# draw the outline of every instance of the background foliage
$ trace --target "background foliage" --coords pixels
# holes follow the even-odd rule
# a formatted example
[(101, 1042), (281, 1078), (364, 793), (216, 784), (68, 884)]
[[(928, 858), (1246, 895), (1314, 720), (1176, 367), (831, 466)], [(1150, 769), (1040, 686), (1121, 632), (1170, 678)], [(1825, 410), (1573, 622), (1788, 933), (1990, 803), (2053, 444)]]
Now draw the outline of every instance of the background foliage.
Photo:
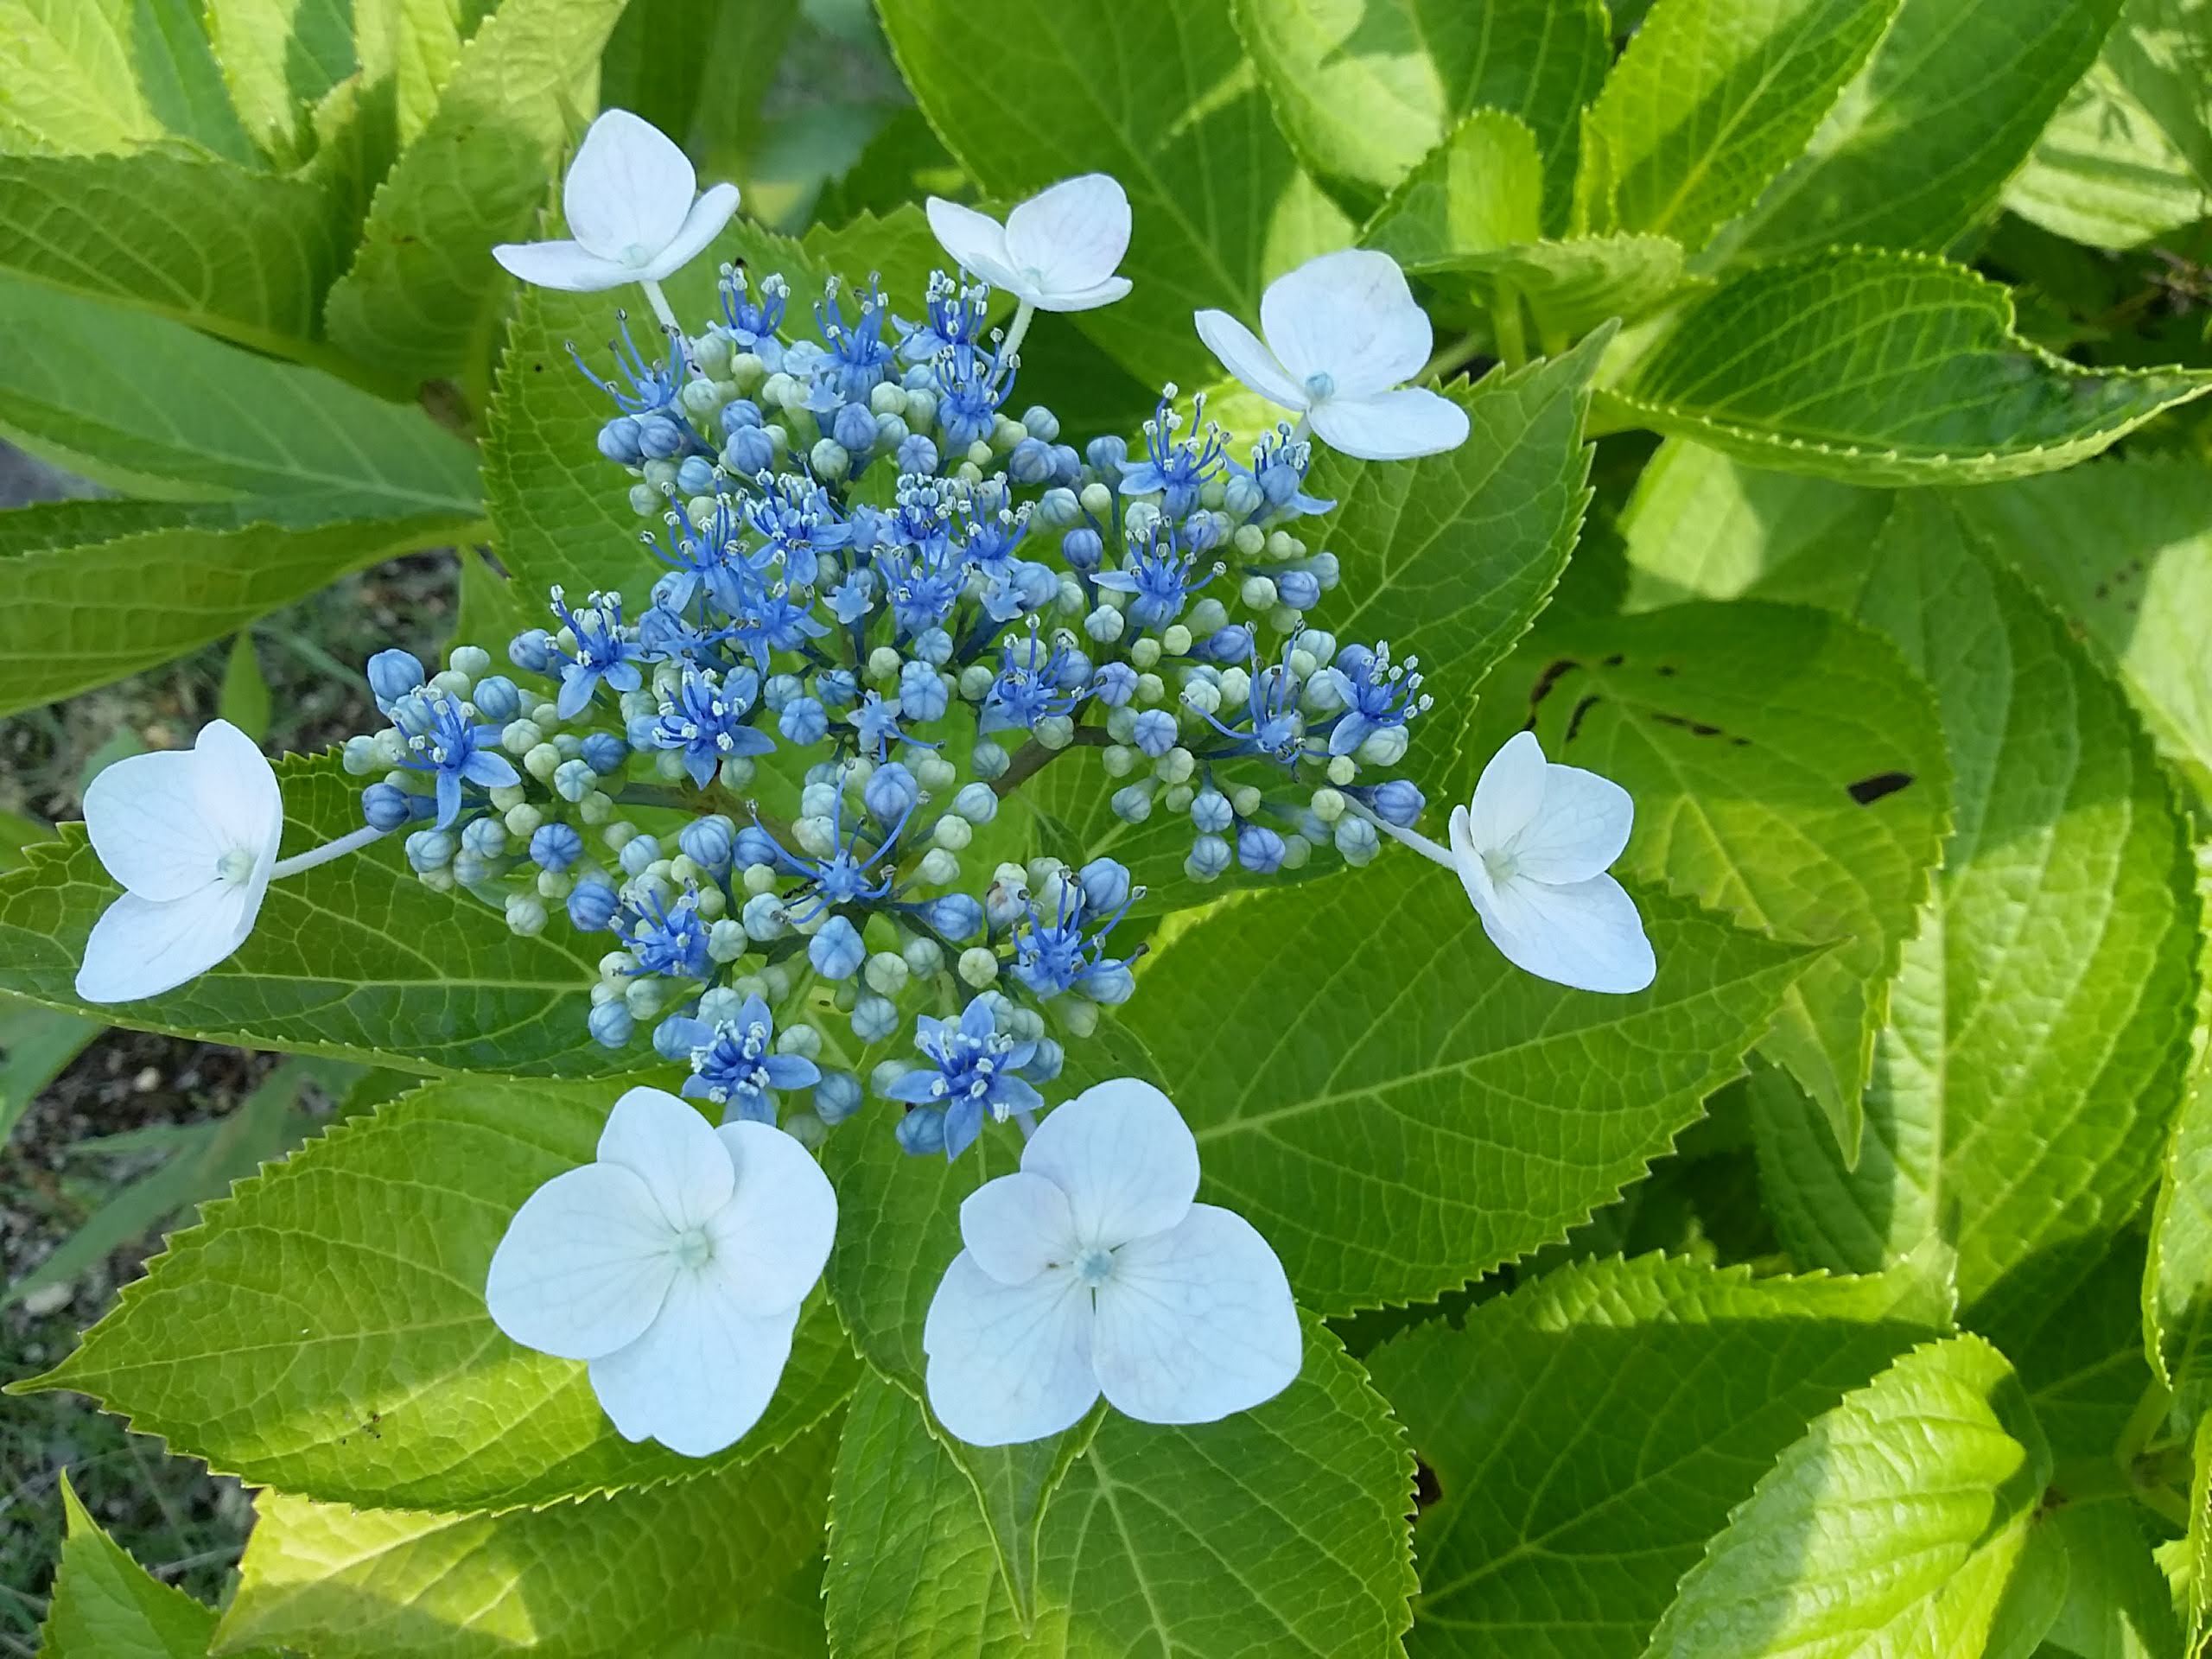
[[(1274, 1242), (1307, 1317), (1303, 1376), (1258, 1413), (1188, 1431), (1095, 1419), (1043, 1445), (983, 1452), (942, 1436), (920, 1402), (920, 1321), (967, 1190), (1012, 1156), (990, 1138), (959, 1168), (904, 1158), (872, 1120), (824, 1150), (849, 1220), (769, 1420), (723, 1455), (696, 1464), (615, 1437), (572, 1365), (515, 1349), (482, 1313), (484, 1264), (519, 1198), (587, 1152), (621, 1065), (583, 1038), (587, 959), (423, 889), (388, 846), (287, 883), (244, 950), (196, 984), (121, 1012), (145, 1030), (287, 1052), (226, 1117), (107, 1152), (162, 1154), (6, 1294), (38, 1303), (120, 1243), (200, 1205), (108, 1316), (44, 1379), (260, 1491), (240, 1570), (197, 1599), (154, 1579), (63, 1486), (27, 1493), (62, 1540), (41, 1637), (50, 1655), (965, 1654), (2167, 1656), (2202, 1651), (2212, 1593), (2212, 1131), (2202, 923), (2212, 785), (2211, 7), (2198, 0), (881, 0), (880, 10), (791, 0), (0, 0), (0, 435), (99, 489), (0, 515), (0, 710), (23, 715), (197, 652), (240, 724), (302, 735), (261, 673), (251, 630), (331, 582), (417, 549), (459, 547), (461, 636), (505, 634), (549, 583), (642, 585), (632, 533), (590, 441), (603, 411), (560, 348), (608, 329), (606, 298), (513, 290), (486, 250), (538, 231), (569, 146), (601, 104), (639, 110), (746, 191), (716, 254), (812, 285), (874, 271), (910, 297), (937, 256), (918, 204), (931, 190), (999, 205), (1077, 170), (1114, 172), (1135, 204), (1128, 302), (1035, 329), (1022, 380), (1072, 429), (1134, 431), (1161, 383), (1216, 380), (1189, 311), (1254, 313), (1266, 283), (1316, 251), (1363, 243), (1414, 273), (1472, 437), (1410, 466), (1317, 465), (1348, 604), (1331, 626), (1418, 650), (1438, 700), (1414, 753), (1441, 806), (1514, 730), (1628, 785), (1639, 810), (1625, 862), (1661, 963), (1649, 992), (1600, 1000), (1516, 975), (1435, 880), (1398, 861), (1255, 895), (1196, 888), (1166, 841), (1104, 817), (1094, 779), (1046, 775), (1007, 852), (1112, 852), (1149, 885), (1140, 994), (1070, 1069), (1160, 1081), (1198, 1131), (1208, 1186)], [(69, 988), (79, 947), (109, 892), (79, 832), (22, 820), (0, 864), (0, 1129), (99, 1031)], [(285, 762), (288, 845), (329, 837), (358, 810), (332, 755)], [(713, 282), (705, 259), (671, 286), (689, 315)], [(346, 670), (385, 638), (326, 631)], [(302, 1146), (310, 1096), (339, 1120)]]

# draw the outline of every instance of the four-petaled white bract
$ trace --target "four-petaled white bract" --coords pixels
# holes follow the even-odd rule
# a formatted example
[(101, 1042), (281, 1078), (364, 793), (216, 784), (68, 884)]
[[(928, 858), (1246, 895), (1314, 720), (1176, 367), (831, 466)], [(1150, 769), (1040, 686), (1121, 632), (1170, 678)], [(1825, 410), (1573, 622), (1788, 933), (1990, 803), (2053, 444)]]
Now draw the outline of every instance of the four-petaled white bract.
[(1532, 974), (1575, 988), (1626, 994), (1649, 986), (1655, 974), (1655, 957), (1633, 901), (1606, 870), (1625, 848), (1634, 820), (1631, 798), (1619, 785), (1587, 770), (1548, 762), (1534, 734), (1523, 731), (1512, 737), (1484, 766), (1469, 805), (1453, 808), (1449, 824), (1451, 858), (1490, 939), (1509, 960)]
[(563, 211), (573, 239), (498, 245), (493, 255), (512, 275), (536, 285), (580, 292), (600, 291), (628, 283), (665, 280), (706, 248), (735, 212), (740, 197), (736, 186), (722, 182), (697, 195), (696, 172), (681, 148), (650, 124), (624, 109), (607, 109), (594, 121), (569, 170), (563, 186)]
[(1064, 313), (1091, 309), (1116, 302), (1131, 291), (1131, 283), (1115, 273), (1129, 242), (1133, 218), (1127, 195), (1117, 181), (1104, 174), (1090, 174), (1058, 182), (1013, 208), (1004, 225), (975, 210), (932, 196), (926, 201), (929, 222), (940, 244), (967, 271), (1040, 311)]
[(1300, 1322), (1281, 1262), (1262, 1235), (1235, 1212), (1193, 1201), (1200, 1174), (1196, 1141), (1173, 1103), (1154, 1087), (1131, 1078), (1096, 1084), (1046, 1116), (1025, 1147), (1020, 1172), (984, 1183), (961, 1206), (963, 1249), (944, 1274), (925, 1322), (930, 1405), (948, 1431), (973, 1445), (1001, 1445), (1041, 1439), (1077, 1423), (1100, 1396), (1130, 1417), (1164, 1425), (1210, 1422), (1271, 1399), (1298, 1375), (1303, 1346)]
[(127, 890), (105, 910), (92, 930), (75, 983), (78, 995), (91, 1002), (120, 1002), (156, 995), (200, 975), (238, 950), (251, 931), (270, 879), (283, 828), (283, 808), (274, 770), (252, 741), (228, 721), (216, 720), (200, 729), (192, 750), (139, 754), (114, 762), (97, 775), (85, 794), (85, 821), (91, 842), (104, 868)]
[(1315, 435), (1344, 454), (1370, 461), (1404, 460), (1455, 448), (1469, 435), (1469, 418), (1460, 406), (1431, 390), (1402, 385), (1421, 372), (1432, 353), (1433, 330), (1395, 261), (1378, 251), (1347, 250), (1319, 256), (1269, 284), (1260, 302), (1263, 341), (1230, 314), (1211, 308), (1195, 313), (1197, 329), (1206, 345), (1239, 381), (1268, 401), (1305, 416)]
[(836, 1198), (819, 1165), (797, 1141), (774, 1127), (747, 1120), (712, 1128), (691, 1105), (659, 1090), (632, 1088), (617, 1102), (599, 1141), (596, 1160), (549, 1179), (517, 1211), (491, 1262), (485, 1295), (493, 1320), (514, 1341), (553, 1356), (588, 1361), (590, 1385), (619, 1432), (632, 1441), (651, 1438), (685, 1456), (706, 1456), (730, 1446), (756, 1424), (772, 1395), (788, 1357), (802, 1304), (821, 1274), (835, 1233)]

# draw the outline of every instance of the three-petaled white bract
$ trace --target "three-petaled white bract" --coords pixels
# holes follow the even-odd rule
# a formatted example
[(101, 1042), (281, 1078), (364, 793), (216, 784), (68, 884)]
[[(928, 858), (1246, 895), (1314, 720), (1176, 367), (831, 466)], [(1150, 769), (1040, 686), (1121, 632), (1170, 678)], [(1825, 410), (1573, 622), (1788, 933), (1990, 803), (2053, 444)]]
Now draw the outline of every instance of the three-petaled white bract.
[(734, 213), (740, 199), (736, 186), (723, 182), (697, 194), (696, 171), (680, 147), (649, 123), (623, 109), (608, 109), (594, 119), (565, 177), (562, 204), (572, 239), (500, 245), (492, 251), (500, 264), (518, 278), (541, 286), (583, 293), (666, 279), (706, 248)]
[(78, 995), (91, 1002), (119, 1002), (158, 995), (202, 973), (235, 951), (252, 930), (275, 866), (285, 819), (275, 770), (251, 739), (232, 723), (218, 719), (200, 729), (192, 750), (139, 754), (116, 761), (97, 775), (85, 793), (85, 821), (91, 842), (103, 866), (126, 890), (105, 910), (91, 930), (75, 983)]
[(926, 203), (930, 225), (940, 244), (968, 272), (1039, 311), (1064, 313), (1091, 309), (1116, 302), (1131, 291), (1130, 281), (1116, 274), (1131, 237), (1132, 216), (1128, 197), (1118, 181), (1105, 174), (1089, 174), (1061, 181), (1014, 207), (1003, 226), (983, 213), (932, 195)]
[(836, 1198), (818, 1164), (794, 1138), (767, 1124), (742, 1121), (712, 1128), (690, 1104), (657, 1089), (633, 1088), (618, 1100), (598, 1141), (596, 1160), (552, 1178), (514, 1216), (491, 1262), (485, 1296), (493, 1320), (513, 1340), (548, 1354), (589, 1362), (589, 1381), (602, 1408), (627, 1440), (652, 1439), (687, 1457), (723, 1450), (751, 1429), (766, 1408), (786, 1363), (803, 1303), (822, 1274), (836, 1225)]
[(1433, 332), (1398, 264), (1385, 253), (1355, 248), (1318, 256), (1269, 284), (1260, 302), (1264, 342), (1236, 318), (1218, 309), (1198, 310), (1194, 318), (1200, 337), (1231, 374), (1258, 396), (1303, 416), (1315, 435), (1342, 454), (1369, 461), (1405, 460), (1454, 448), (1465, 441), (1470, 429), (1465, 410), (1436, 391), (1402, 385), (1422, 372), (1431, 355)]
[(1485, 766), (1469, 804), (1454, 808), (1449, 822), (1450, 858), (1489, 938), (1509, 960), (1532, 974), (1575, 988), (1626, 994), (1649, 987), (1656, 971), (1654, 955), (1631, 897), (1606, 871), (1624, 849), (1633, 824), (1633, 800), (1620, 785), (1586, 770), (1548, 761), (1535, 734), (1523, 730), (1510, 740)]
[(1114, 1408), (1140, 1421), (1166, 1424), (1207, 1423), (1260, 1404), (1286, 1388), (1299, 1372), (1303, 1345), (1300, 1322), (1283, 1268), (1268, 1242), (1238, 1214), (1193, 1201), (1200, 1174), (1196, 1141), (1171, 1100), (1142, 1081), (1123, 1078), (1096, 1085), (1046, 1116), (1023, 1150), (1020, 1171), (982, 1184), (960, 1210), (964, 1249), (948, 1268), (928, 1312), (924, 1334), (929, 1403), (947, 1431), (974, 1445), (1001, 1445), (1041, 1439), (1079, 1421), (1102, 1394)]

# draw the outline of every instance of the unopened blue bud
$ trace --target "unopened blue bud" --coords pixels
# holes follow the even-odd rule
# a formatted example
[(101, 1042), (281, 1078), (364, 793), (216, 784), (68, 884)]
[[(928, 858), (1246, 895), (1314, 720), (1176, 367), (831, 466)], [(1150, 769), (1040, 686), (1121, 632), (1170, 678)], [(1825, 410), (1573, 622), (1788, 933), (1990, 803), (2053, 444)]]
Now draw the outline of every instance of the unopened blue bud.
[(875, 767), (862, 789), (862, 799), (868, 810), (878, 821), (887, 824), (896, 823), (912, 809), (919, 798), (918, 784), (905, 764), (893, 760)]
[(897, 448), (895, 464), (900, 473), (928, 475), (936, 474), (939, 464), (938, 450), (933, 441), (925, 434), (912, 433)]
[(1077, 990), (1094, 1001), (1109, 1006), (1117, 1006), (1127, 1001), (1135, 992), (1134, 973), (1125, 963), (1101, 963), (1077, 982)]
[(1376, 855), (1379, 847), (1379, 832), (1365, 817), (1346, 812), (1334, 825), (1332, 839), (1338, 852), (1350, 862), (1358, 866), (1369, 862)]
[(596, 772), (604, 775), (613, 774), (620, 769), (627, 758), (628, 747), (621, 739), (610, 733), (600, 732), (588, 734), (582, 740), (581, 754), (585, 762)]
[(368, 785), (362, 792), (362, 804), (365, 821), (369, 826), (385, 831), (395, 830), (410, 821), (415, 815), (410, 794), (387, 782)]
[(448, 830), (430, 830), (416, 832), (406, 838), (404, 850), (410, 866), (418, 872), (428, 872), (446, 868), (451, 861), (457, 849), (456, 838)]
[(582, 855), (584, 846), (581, 832), (565, 823), (550, 822), (540, 825), (532, 834), (529, 849), (531, 859), (542, 868), (556, 873), (566, 870)]
[(1147, 709), (1137, 715), (1133, 733), (1133, 742), (1143, 754), (1155, 760), (1166, 755), (1177, 744), (1178, 734), (1175, 717), (1162, 709)]
[(1222, 521), (1211, 513), (1200, 510), (1191, 514), (1182, 527), (1181, 538), (1185, 548), (1195, 553), (1211, 550), (1220, 543), (1223, 534)]
[(827, 734), (829, 723), (826, 711), (817, 700), (810, 696), (798, 696), (785, 704), (779, 715), (779, 728), (783, 735), (792, 743), (803, 746), (820, 741)]
[(1152, 791), (1143, 784), (1132, 784), (1116, 790), (1109, 799), (1109, 809), (1116, 817), (1131, 823), (1142, 823), (1149, 817), (1152, 809)]
[(639, 420), (639, 441), (641, 452), (647, 460), (671, 459), (683, 448), (683, 431), (671, 420), (662, 415), (648, 414)]
[(1131, 874), (1126, 867), (1111, 858), (1100, 857), (1082, 867), (1076, 877), (1089, 908), (1095, 912), (1109, 912), (1118, 909), (1128, 900), (1131, 892)]
[(814, 1109), (825, 1122), (833, 1125), (849, 1119), (861, 1103), (862, 1091), (859, 1078), (851, 1072), (841, 1071), (825, 1071), (816, 1088), (813, 1098)]
[(1311, 609), (1319, 604), (1321, 593), (1321, 582), (1311, 571), (1304, 569), (1286, 569), (1273, 574), (1280, 602), (1293, 609), (1302, 611)]
[(763, 685), (761, 697), (762, 704), (772, 712), (780, 713), (792, 700), (804, 693), (804, 684), (798, 676), (787, 673), (779, 673), (771, 677)]
[(850, 1025), (854, 1036), (862, 1043), (874, 1044), (888, 1039), (899, 1027), (899, 1015), (896, 1005), (888, 999), (873, 992), (863, 990), (857, 998), (850, 1017)]
[(1036, 512), (1037, 521), (1048, 527), (1063, 528), (1073, 525), (1079, 521), (1081, 511), (1077, 498), (1072, 490), (1064, 487), (1055, 487), (1046, 491), (1038, 502)]
[(1267, 499), (1261, 484), (1248, 474), (1236, 474), (1230, 478), (1224, 488), (1224, 505), (1226, 511), (1240, 518), (1249, 518), (1262, 509)]
[(815, 679), (815, 696), (828, 708), (842, 708), (855, 702), (859, 696), (858, 684), (851, 671), (842, 667), (818, 671)]
[(525, 671), (541, 675), (548, 672), (557, 659), (549, 632), (541, 627), (526, 631), (515, 636), (509, 645), (508, 652), (511, 662)]
[(633, 1018), (625, 1001), (618, 998), (594, 1006), (588, 1018), (588, 1027), (591, 1036), (603, 1046), (612, 1049), (622, 1048), (631, 1040), (634, 1025)]
[(738, 398), (724, 405), (721, 411), (720, 419), (725, 437), (734, 437), (739, 431), (748, 429), (760, 429), (763, 423), (762, 412), (757, 404), (749, 399)]
[(1122, 463), (1127, 460), (1128, 446), (1126, 441), (1116, 435), (1109, 435), (1093, 438), (1085, 448), (1084, 454), (1090, 466), (1111, 486), (1118, 483)]
[(694, 454), (685, 458), (679, 466), (677, 479), (677, 488), (683, 495), (695, 497), (711, 493), (715, 481), (713, 464), (704, 456)]
[(662, 855), (657, 837), (642, 834), (633, 836), (624, 843), (618, 855), (619, 862), (626, 874), (634, 876), (640, 875)]
[(601, 877), (588, 877), (579, 881), (568, 898), (567, 907), (571, 924), (581, 931), (595, 931), (607, 928), (620, 908), (620, 899), (613, 885)]
[(949, 708), (950, 694), (936, 667), (925, 661), (909, 660), (901, 666), (898, 695), (904, 719), (925, 723), (942, 718)]
[(1408, 779), (1392, 779), (1375, 788), (1370, 802), (1372, 810), (1387, 823), (1402, 829), (1413, 827), (1425, 807), (1425, 798), (1418, 787)]
[(520, 707), (518, 690), (512, 680), (504, 676), (493, 675), (477, 681), (471, 695), (480, 716), (486, 721), (503, 724), (517, 716)]
[(688, 823), (678, 834), (678, 844), (682, 853), (706, 870), (718, 875), (729, 869), (735, 846), (735, 828), (728, 817), (717, 814)]
[(552, 788), (563, 799), (573, 804), (580, 804), (597, 789), (598, 775), (588, 763), (578, 758), (560, 762), (550, 780)]
[(1127, 706), (1135, 696), (1140, 677), (1135, 669), (1128, 664), (1116, 662), (1104, 664), (1097, 671), (1094, 690), (1096, 698), (1103, 705), (1110, 709)]
[(900, 1147), (910, 1155), (919, 1156), (942, 1154), (944, 1149), (944, 1120), (941, 1111), (927, 1107), (910, 1108), (897, 1124), (894, 1133)]
[(1049, 445), (1058, 437), (1061, 423), (1050, 409), (1042, 405), (1033, 405), (1023, 412), (1020, 423), (1031, 437)]
[(658, 1024), (653, 1031), (652, 1046), (657, 1055), (665, 1061), (688, 1061), (691, 1050), (690, 1038), (697, 1024), (696, 1020), (672, 1016)]
[(422, 664), (413, 654), (400, 649), (385, 649), (372, 655), (366, 664), (366, 677), (378, 710), (389, 713), (391, 703), (423, 686), (424, 679)]
[(1052, 479), (1056, 485), (1071, 489), (1079, 480), (1083, 465), (1082, 456), (1072, 446), (1063, 443), (1054, 443), (1051, 450), (1052, 467)]
[(740, 428), (730, 435), (723, 451), (723, 462), (733, 473), (749, 478), (772, 467), (775, 456), (773, 443), (764, 429), (756, 424)]
[(1052, 457), (1048, 445), (1032, 435), (1018, 442), (1009, 454), (1006, 465), (1008, 474), (1019, 484), (1031, 486), (1041, 484), (1052, 475)]
[(1210, 786), (1200, 790), (1191, 802), (1190, 813), (1194, 827), (1201, 831), (1212, 834), (1225, 832), (1230, 826), (1234, 815), (1230, 803), (1224, 794)]
[(473, 820), (464, 827), (461, 838), (463, 849), (483, 859), (496, 859), (505, 851), (507, 836), (504, 824), (499, 818), (488, 816)]
[(1098, 569), (1103, 561), (1103, 543), (1099, 531), (1088, 526), (1083, 526), (1068, 531), (1061, 539), (1062, 557), (1071, 569), (1079, 573), (1091, 573)]
[(810, 963), (823, 977), (836, 981), (849, 980), (859, 972), (865, 960), (866, 950), (860, 935), (848, 918), (833, 915), (810, 942), (808, 953)]
[(1209, 635), (1198, 646), (1197, 654), (1211, 662), (1224, 664), (1245, 663), (1250, 658), (1253, 650), (1253, 631), (1248, 624), (1231, 624)]
[(867, 456), (873, 448), (877, 435), (876, 416), (865, 403), (849, 403), (840, 409), (831, 424), (830, 435), (855, 458)]
[(658, 747), (656, 738), (659, 718), (652, 715), (643, 715), (626, 721), (625, 727), (629, 747), (642, 753), (651, 753)]
[(1058, 594), (1058, 577), (1051, 567), (1034, 561), (1017, 561), (1014, 568), (1014, 586), (1024, 609), (1032, 612), (1039, 611), (1052, 602)]
[(978, 900), (965, 893), (948, 893), (924, 905), (922, 913), (928, 925), (942, 937), (957, 944), (976, 937), (982, 929), (984, 920), (983, 907)]
[(1059, 1076), (1065, 1065), (1065, 1051), (1061, 1044), (1052, 1039), (1046, 1038), (1037, 1040), (1031, 1059), (1020, 1068), (1020, 1075), (1028, 1081), (1038, 1084), (1050, 1083)]
[(1011, 759), (1005, 748), (991, 739), (979, 739), (975, 744), (970, 755), (970, 768), (976, 777), (989, 781), (1002, 776), (1008, 769)]
[(1071, 690), (1085, 685), (1092, 679), (1094, 671), (1090, 658), (1081, 650), (1071, 646), (1063, 648), (1058, 658), (1058, 669), (1053, 682), (1059, 689)]
[(1232, 860), (1232, 850), (1227, 840), (1219, 834), (1207, 833), (1196, 836), (1186, 861), (1189, 873), (1197, 880), (1210, 880), (1220, 875), (1229, 868)]
[(609, 421), (601, 429), (597, 437), (597, 448), (607, 460), (626, 466), (640, 466), (644, 458), (640, 446), (641, 433), (638, 420), (623, 415)]
[(1255, 823), (1247, 823), (1239, 827), (1236, 836), (1236, 853), (1238, 860), (1245, 868), (1257, 874), (1271, 874), (1281, 868), (1285, 850), (1283, 840), (1274, 830)]
[(737, 831), (733, 856), (733, 866), (778, 865), (782, 854), (772, 836), (757, 824), (747, 824)]

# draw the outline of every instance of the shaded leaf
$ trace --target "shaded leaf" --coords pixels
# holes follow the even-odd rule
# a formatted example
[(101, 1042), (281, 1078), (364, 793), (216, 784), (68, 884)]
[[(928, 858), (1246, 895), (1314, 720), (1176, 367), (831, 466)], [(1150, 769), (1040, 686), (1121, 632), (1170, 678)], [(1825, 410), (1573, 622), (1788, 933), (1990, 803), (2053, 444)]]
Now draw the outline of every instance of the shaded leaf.
[(79, 1500), (65, 1470), (59, 1481), (67, 1527), (47, 1618), (41, 1630), (41, 1659), (206, 1659), (217, 1615), (180, 1590), (159, 1582), (105, 1535)]

